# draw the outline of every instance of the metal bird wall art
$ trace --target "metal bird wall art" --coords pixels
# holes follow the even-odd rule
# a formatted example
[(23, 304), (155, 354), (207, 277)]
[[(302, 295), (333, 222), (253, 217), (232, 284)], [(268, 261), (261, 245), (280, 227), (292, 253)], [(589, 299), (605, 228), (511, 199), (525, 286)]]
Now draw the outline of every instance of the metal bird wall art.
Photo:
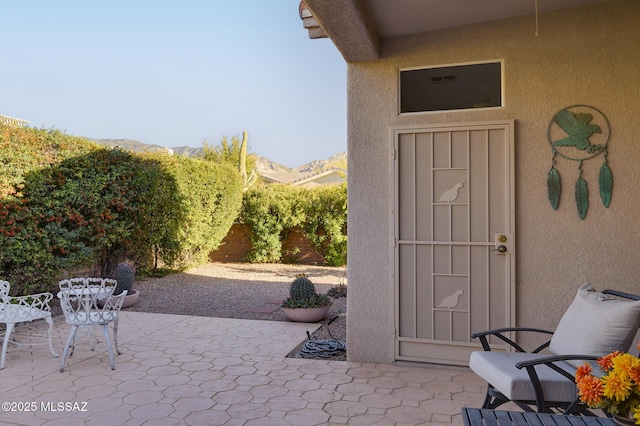
[[(547, 190), (549, 202), (554, 210), (558, 209), (561, 191), (561, 179), (555, 164), (558, 157), (578, 162), (578, 175), (574, 192), (578, 213), (581, 220), (585, 219), (588, 208), (588, 189), (586, 180), (582, 177), (582, 167), (583, 161), (591, 159), (603, 154), (603, 164), (599, 173), (599, 186), (601, 199), (605, 208), (609, 207), (611, 200), (613, 181), (611, 170), (607, 164), (608, 146), (610, 131), (609, 122), (602, 112), (593, 107), (582, 105), (574, 105), (557, 112), (549, 123), (547, 132), (548, 140), (552, 150), (552, 165), (547, 177)], [(594, 143), (589, 139), (597, 136), (602, 143), (598, 144)], [(594, 117), (598, 124), (592, 124)]]
[(441, 308), (452, 309), (457, 306), (459, 302), (459, 298), (464, 292), (464, 290), (460, 289), (461, 290), (457, 290), (452, 294), (444, 298), (439, 305), (438, 308)]
[(452, 188), (447, 190), (442, 194), (438, 200), (438, 202), (446, 202), (450, 203), (454, 201), (458, 198), (458, 193), (460, 189), (464, 186), (464, 182), (460, 182), (455, 184)]
[(553, 142), (553, 146), (573, 146), (580, 150), (585, 150), (590, 154), (602, 147), (599, 145), (591, 145), (589, 138), (594, 133), (601, 133), (601, 128), (597, 125), (589, 124), (593, 118), (592, 114), (586, 113), (574, 113), (566, 109), (560, 111), (554, 116), (553, 121), (559, 125), (569, 136), (560, 140)]

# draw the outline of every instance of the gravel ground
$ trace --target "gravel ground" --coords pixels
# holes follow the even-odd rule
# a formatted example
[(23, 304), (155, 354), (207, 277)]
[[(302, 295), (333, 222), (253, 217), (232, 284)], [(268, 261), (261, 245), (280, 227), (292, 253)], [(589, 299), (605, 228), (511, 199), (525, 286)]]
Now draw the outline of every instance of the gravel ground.
[[(288, 321), (279, 308), (279, 303), (288, 296), (290, 284), (298, 273), (306, 273), (315, 285), (317, 293), (325, 293), (333, 287), (342, 283), (346, 284), (346, 268), (324, 267), (301, 265), (276, 264), (210, 263), (180, 273), (158, 278), (139, 278), (133, 287), (141, 293), (137, 303), (128, 309), (132, 311), (260, 320)], [(344, 341), (346, 337), (346, 296), (333, 300), (332, 306), (321, 328), (311, 336), (311, 340), (322, 339), (331, 339), (328, 330), (335, 339)], [(288, 356), (295, 357), (302, 348), (302, 344)], [(342, 360), (346, 359), (346, 355), (335, 355), (331, 359)], [(337, 316), (331, 324), (326, 324)]]

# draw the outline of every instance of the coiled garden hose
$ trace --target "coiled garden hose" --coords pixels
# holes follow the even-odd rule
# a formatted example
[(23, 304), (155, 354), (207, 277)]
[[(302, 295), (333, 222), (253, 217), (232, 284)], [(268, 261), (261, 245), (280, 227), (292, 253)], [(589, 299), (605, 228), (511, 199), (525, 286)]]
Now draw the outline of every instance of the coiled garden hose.
[(309, 331), (306, 332), (308, 340), (303, 346), (302, 350), (297, 354), (303, 358), (329, 358), (333, 356), (343, 354), (346, 350), (346, 342), (335, 339), (331, 333), (328, 326), (340, 316), (336, 316), (326, 324), (326, 329), (331, 338), (332, 339), (322, 339), (312, 340)]

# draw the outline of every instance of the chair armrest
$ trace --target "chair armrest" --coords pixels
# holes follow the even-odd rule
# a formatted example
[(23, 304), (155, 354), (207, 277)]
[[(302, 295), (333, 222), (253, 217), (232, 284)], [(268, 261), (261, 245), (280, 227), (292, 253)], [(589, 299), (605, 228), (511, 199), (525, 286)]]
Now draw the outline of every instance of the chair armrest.
[(595, 361), (599, 359), (599, 356), (589, 355), (567, 354), (569, 355), (551, 355), (547, 357), (524, 361), (517, 363), (516, 366), (519, 369), (542, 364), (546, 364), (548, 365), (555, 362), (561, 361), (576, 360)]
[[(555, 364), (557, 362), (562, 361), (575, 360), (594, 361), (598, 360), (599, 356), (587, 355), (568, 354), (566, 355), (551, 355), (547, 357), (519, 362), (515, 365), (519, 369), (526, 368), (528, 375), (533, 386), (536, 397), (536, 403), (538, 411), (544, 410), (545, 404), (542, 386), (536, 371), (536, 366), (543, 365), (547, 366), (571, 381), (575, 383), (575, 374), (566, 370)], [(567, 414), (578, 404), (579, 399), (577, 398), (564, 413)]]
[[(488, 341), (487, 336), (494, 336), (505, 342), (515, 349), (519, 352), (528, 352), (512, 340), (504, 335), (502, 334), (509, 332), (532, 332), (553, 335), (552, 331), (542, 329), (525, 327), (505, 327), (507, 328), (502, 328), (484, 331), (471, 334), (471, 338), (479, 338), (481, 342), (482, 346), (485, 351), (491, 351)], [(549, 346), (550, 340), (537, 347), (530, 353), (536, 353)]]

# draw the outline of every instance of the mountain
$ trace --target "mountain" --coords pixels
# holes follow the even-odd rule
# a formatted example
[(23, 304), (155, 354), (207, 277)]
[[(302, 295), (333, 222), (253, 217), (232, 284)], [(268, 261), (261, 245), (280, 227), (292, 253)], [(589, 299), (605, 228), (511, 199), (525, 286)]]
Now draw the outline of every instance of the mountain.
[(256, 159), (256, 170), (258, 174), (271, 173), (278, 172), (276, 173), (285, 172), (292, 172), (296, 170), (272, 161), (264, 157), (260, 156), (256, 154), (253, 154)]
[(301, 172), (313, 172), (317, 173), (333, 169), (340, 169), (347, 170), (347, 152), (346, 151), (334, 155), (328, 159), (324, 160), (316, 160), (298, 167), (294, 171)]
[(123, 149), (132, 151), (137, 152), (168, 152), (170, 149), (158, 145), (148, 144), (135, 140), (127, 139), (94, 139), (88, 138), (88, 139), (101, 145), (104, 145), (110, 147), (119, 147)]
[(202, 147), (197, 148), (186, 146), (182, 146), (180, 147), (176, 147), (172, 148), (174, 153), (174, 154), (179, 155), (192, 157), (196, 157), (201, 155), (205, 153)]
[[(325, 160), (316, 160), (295, 168), (291, 168), (280, 164), (263, 157), (256, 154), (250, 154), (256, 156), (256, 169), (258, 173), (276, 173), (287, 172), (318, 173), (332, 169), (347, 169), (347, 152), (341, 152)], [(111, 147), (117, 147), (136, 152), (168, 152), (173, 154), (194, 157), (201, 155), (204, 149), (185, 146), (170, 148), (163, 147), (158, 145), (144, 143), (136, 140), (128, 139), (89, 139), (99, 144)]]

